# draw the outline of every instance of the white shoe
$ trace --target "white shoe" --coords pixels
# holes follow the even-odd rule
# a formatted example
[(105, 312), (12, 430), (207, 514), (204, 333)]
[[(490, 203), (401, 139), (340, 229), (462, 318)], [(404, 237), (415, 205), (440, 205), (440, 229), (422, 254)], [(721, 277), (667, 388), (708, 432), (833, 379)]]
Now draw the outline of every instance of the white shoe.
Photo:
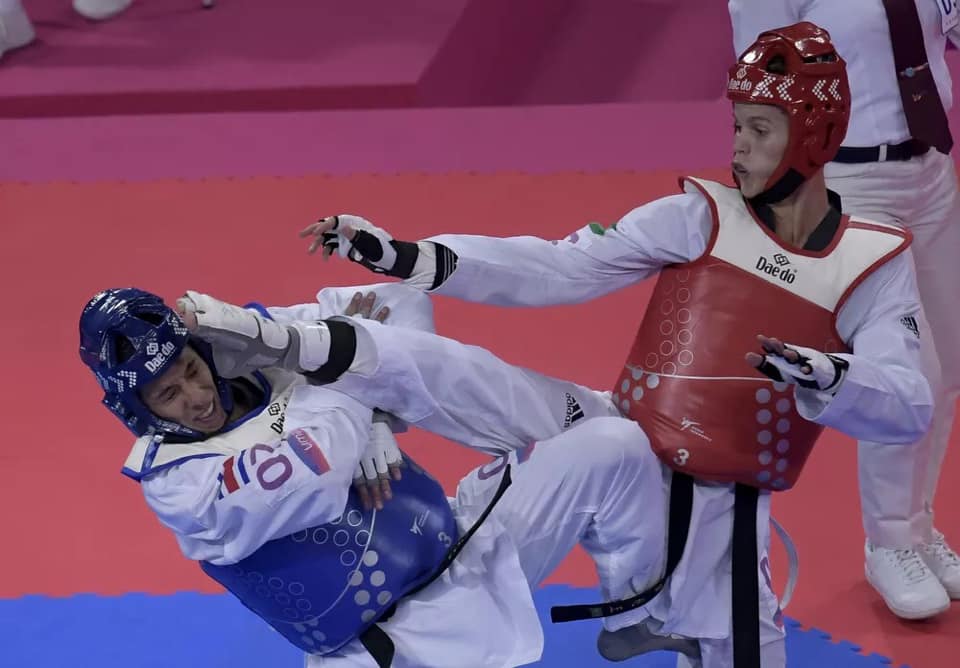
[(131, 5), (133, 0), (73, 0), (73, 6), (76, 12), (88, 19), (92, 20), (101, 21), (108, 20), (118, 15), (124, 11)]
[(902, 619), (923, 619), (934, 616), (948, 609), (950, 605), (950, 599), (943, 586), (927, 565), (917, 549), (891, 549), (873, 546), (868, 541), (865, 546), (865, 574), (868, 581), (880, 595), (893, 613)]
[(940, 582), (951, 599), (960, 600), (960, 556), (946, 543), (944, 535), (940, 531), (934, 530), (934, 541), (921, 546), (919, 551), (927, 565)]
[(10, 9), (0, 14), (0, 57), (7, 51), (25, 46), (34, 40), (35, 34), (32, 24), (21, 3), (18, 2)]

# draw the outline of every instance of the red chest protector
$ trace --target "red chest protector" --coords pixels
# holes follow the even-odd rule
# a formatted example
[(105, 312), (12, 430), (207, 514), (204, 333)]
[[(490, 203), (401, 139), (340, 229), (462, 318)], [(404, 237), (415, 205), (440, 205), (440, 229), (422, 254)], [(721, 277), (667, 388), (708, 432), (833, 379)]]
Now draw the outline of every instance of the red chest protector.
[(793, 386), (774, 382), (748, 366), (743, 354), (759, 350), (755, 336), (760, 333), (826, 352), (850, 352), (836, 330), (836, 316), (849, 294), (869, 274), (909, 246), (909, 234), (893, 226), (844, 218), (830, 246), (820, 253), (787, 249), (751, 212), (738, 190), (707, 181), (683, 179), (680, 184), (689, 192), (701, 192), (711, 204), (715, 226), (704, 255), (693, 262), (663, 269), (631, 350), (613, 392), (621, 411), (643, 426), (657, 455), (670, 467), (707, 481), (737, 482), (768, 490), (784, 490), (794, 486), (822, 427), (800, 417), (795, 408)]

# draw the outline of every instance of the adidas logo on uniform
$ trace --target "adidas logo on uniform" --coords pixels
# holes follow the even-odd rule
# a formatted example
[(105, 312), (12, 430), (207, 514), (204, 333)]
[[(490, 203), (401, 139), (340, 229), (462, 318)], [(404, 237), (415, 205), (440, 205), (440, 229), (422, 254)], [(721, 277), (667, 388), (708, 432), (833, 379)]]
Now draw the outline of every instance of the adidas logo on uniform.
[(566, 409), (563, 427), (565, 429), (572, 425), (576, 421), (584, 417), (583, 410), (575, 398), (570, 393), (565, 393), (566, 401)]
[(915, 317), (911, 316), (905, 316), (900, 319), (900, 323), (918, 338), (919, 338), (919, 326), (917, 321)]

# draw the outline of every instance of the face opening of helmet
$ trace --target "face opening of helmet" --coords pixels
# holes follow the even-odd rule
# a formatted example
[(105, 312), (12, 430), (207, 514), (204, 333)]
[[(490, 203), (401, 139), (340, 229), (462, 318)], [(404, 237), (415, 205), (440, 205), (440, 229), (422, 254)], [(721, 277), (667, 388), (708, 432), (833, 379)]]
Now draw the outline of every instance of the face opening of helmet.
[[(169, 362), (161, 374), (136, 390), (137, 396), (147, 409), (157, 417), (206, 435), (215, 433), (223, 428), (228, 417), (221, 403), (216, 382), (208, 364), (189, 343)], [(137, 354), (134, 345), (126, 337), (117, 337), (114, 342), (116, 359), (122, 364), (131, 360)], [(138, 317), (152, 324), (160, 324), (163, 318), (152, 314), (139, 314)]]
[(735, 179), (744, 197), (749, 199), (757, 196), (766, 190), (773, 174), (779, 169), (788, 146), (790, 133), (790, 123), (787, 113), (775, 106), (743, 103), (736, 103), (733, 110), (734, 118), (734, 152), (731, 167)]

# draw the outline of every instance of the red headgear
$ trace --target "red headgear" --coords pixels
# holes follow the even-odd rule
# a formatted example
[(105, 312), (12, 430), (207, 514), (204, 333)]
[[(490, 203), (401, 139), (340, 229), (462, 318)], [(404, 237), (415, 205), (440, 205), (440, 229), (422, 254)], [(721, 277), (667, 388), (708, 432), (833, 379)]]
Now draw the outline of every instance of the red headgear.
[(845, 136), (850, 114), (850, 95), (845, 63), (836, 52), (827, 31), (809, 22), (803, 22), (764, 32), (740, 57), (737, 63), (729, 69), (727, 96), (733, 102), (775, 105), (788, 113), (790, 127), (789, 142), (780, 163), (764, 187), (764, 195), (768, 201), (778, 201), (793, 192), (801, 183), (834, 157)]

